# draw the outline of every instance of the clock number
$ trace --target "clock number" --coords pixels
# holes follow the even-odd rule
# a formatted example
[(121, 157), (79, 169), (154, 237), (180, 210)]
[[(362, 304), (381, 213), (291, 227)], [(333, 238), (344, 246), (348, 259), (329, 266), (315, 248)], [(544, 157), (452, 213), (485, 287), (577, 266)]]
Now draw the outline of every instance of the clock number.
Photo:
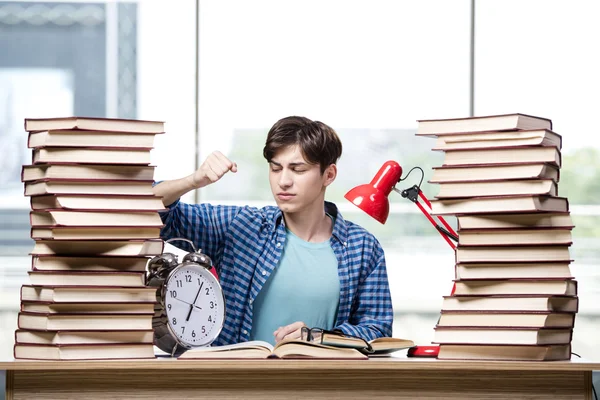
[(182, 328), (182, 335), (183, 335), (185, 330), (185, 326), (182, 326), (181, 330)]
[(196, 336), (196, 334), (194, 330), (193, 329), (191, 335), (194, 339)]
[(168, 310), (170, 311), (172, 307), (172, 305), (170, 304), (168, 304), (167, 307)]
[(206, 289), (206, 295), (209, 295), (209, 288), (208, 287), (204, 289)]
[(177, 292), (173, 290), (170, 291), (170, 295), (172, 298), (176, 298), (177, 296)]
[(212, 317), (210, 316), (208, 316), (208, 322), (212, 322)]
[(204, 326), (203, 325), (201, 329), (203, 334), (206, 333), (206, 327)]
[(198, 279), (198, 284), (201, 285), (201, 281), (200, 278), (196, 278)]
[(215, 305), (213, 301), (210, 301), (210, 308), (213, 309)]
[(172, 324), (175, 325), (177, 324), (176, 318), (173, 318), (172, 320)]
[(185, 278), (186, 282), (190, 282), (191, 284), (192, 279), (191, 275), (185, 275)]

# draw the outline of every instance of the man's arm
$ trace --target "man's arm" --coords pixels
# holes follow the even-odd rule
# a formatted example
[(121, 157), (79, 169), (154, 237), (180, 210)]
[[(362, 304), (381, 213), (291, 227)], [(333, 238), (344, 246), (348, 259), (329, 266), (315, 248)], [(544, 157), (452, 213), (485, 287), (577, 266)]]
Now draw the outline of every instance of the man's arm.
[(388, 337), (392, 335), (393, 311), (385, 260), (383, 249), (382, 250), (378, 242), (375, 247), (373, 256), (367, 268), (367, 275), (359, 284), (357, 298), (352, 306), (349, 321), (333, 328), (349, 335), (361, 337), (368, 341), (380, 337)]
[(165, 206), (169, 206), (182, 196), (192, 190), (201, 188), (208, 185), (216, 182), (224, 176), (228, 171), (237, 172), (237, 164), (231, 161), (219, 151), (212, 152), (198, 169), (192, 174), (183, 178), (163, 181), (153, 187), (153, 191), (155, 195), (161, 197)]

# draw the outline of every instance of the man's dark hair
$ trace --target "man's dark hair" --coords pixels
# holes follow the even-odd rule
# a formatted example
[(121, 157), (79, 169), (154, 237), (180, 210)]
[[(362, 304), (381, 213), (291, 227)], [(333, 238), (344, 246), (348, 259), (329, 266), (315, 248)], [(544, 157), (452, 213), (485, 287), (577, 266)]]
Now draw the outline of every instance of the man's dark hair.
[(270, 162), (279, 150), (291, 146), (298, 145), (306, 161), (311, 164), (319, 164), (322, 174), (328, 166), (337, 162), (341, 155), (342, 151), (342, 144), (336, 132), (329, 126), (319, 121), (313, 121), (305, 117), (291, 116), (279, 120), (272, 127), (268, 133), (263, 153), (266, 160)]

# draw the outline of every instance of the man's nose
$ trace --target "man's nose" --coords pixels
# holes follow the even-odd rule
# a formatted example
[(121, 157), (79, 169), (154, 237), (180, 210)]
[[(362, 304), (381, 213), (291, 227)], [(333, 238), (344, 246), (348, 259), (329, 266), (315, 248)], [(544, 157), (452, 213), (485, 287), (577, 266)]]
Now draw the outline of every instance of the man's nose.
[(291, 171), (289, 171), (285, 169), (283, 169), (279, 177), (279, 183), (280, 187), (289, 187), (293, 184)]

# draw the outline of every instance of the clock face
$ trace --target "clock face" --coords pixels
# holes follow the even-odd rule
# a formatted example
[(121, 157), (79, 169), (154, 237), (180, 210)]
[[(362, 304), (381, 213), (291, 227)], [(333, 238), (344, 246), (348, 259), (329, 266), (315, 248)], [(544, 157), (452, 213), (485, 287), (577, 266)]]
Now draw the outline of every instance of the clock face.
[(181, 265), (173, 270), (168, 279), (164, 296), (165, 310), (172, 333), (183, 343), (191, 347), (204, 346), (210, 344), (219, 334), (224, 322), (225, 308), (223, 295), (219, 284), (211, 272), (196, 264), (190, 263)]

